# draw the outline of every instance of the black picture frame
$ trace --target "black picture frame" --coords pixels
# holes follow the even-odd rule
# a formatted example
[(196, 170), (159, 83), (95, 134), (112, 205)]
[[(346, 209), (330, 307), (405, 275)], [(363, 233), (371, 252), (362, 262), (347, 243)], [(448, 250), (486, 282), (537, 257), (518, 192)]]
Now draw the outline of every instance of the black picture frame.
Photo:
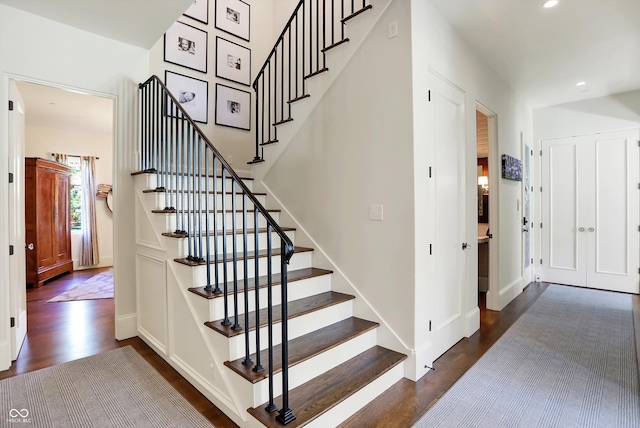
[[(167, 70), (165, 70), (165, 84), (167, 88), (194, 121), (202, 123), (208, 123), (208, 82), (203, 80), (184, 75)], [(170, 117), (175, 117), (182, 118), (183, 114), (174, 107), (174, 103), (168, 97), (166, 105), (171, 107), (164, 113)]]
[(503, 154), (502, 157), (502, 178), (517, 181), (522, 181), (522, 161), (509, 155)]
[(224, 79), (245, 85), (250, 87), (251, 79), (251, 50), (238, 44), (220, 37), (216, 37), (216, 76)]
[(215, 120), (215, 124), (232, 128), (240, 129), (249, 131), (251, 118), (251, 93), (246, 91), (220, 84), (216, 84), (216, 97)]
[(183, 15), (205, 24), (208, 24), (209, 10), (209, 0), (194, 0), (193, 4), (183, 13)]
[(250, 41), (250, 5), (241, 0), (216, 0), (215, 13), (215, 27), (220, 30), (233, 35), (247, 41)]
[(207, 73), (208, 53), (208, 39), (207, 32), (205, 31), (177, 20), (167, 31), (164, 36), (164, 61), (205, 73)]

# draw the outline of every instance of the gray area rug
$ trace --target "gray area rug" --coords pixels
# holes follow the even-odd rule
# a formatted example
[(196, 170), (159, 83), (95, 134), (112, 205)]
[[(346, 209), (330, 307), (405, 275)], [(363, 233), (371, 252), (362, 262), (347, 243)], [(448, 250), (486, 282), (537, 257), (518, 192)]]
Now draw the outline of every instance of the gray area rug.
[(0, 381), (0, 427), (159, 427), (212, 427), (210, 423), (197, 411), (152, 367), (132, 347), (128, 346), (93, 356), (17, 376)]
[(84, 300), (103, 299), (114, 299), (114, 289), (113, 268), (111, 268), (93, 276), (83, 282), (77, 286), (70, 289), (48, 300), (47, 302), (58, 302)]
[(435, 405), (413, 427), (640, 427), (640, 396), (635, 345), (631, 296), (618, 293), (551, 285), (531, 307)]

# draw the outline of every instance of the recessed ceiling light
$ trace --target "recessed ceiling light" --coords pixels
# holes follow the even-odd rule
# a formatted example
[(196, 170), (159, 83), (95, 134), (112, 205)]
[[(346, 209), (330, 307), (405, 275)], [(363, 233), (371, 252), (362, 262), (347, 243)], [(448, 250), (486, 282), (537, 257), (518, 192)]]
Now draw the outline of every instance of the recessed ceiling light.
[(543, 5), (544, 8), (550, 8), (555, 6), (558, 4), (558, 0), (548, 0), (544, 2)]
[(584, 81), (579, 81), (581, 82), (577, 82), (576, 85), (577, 86), (582, 86), (586, 85), (586, 82)]

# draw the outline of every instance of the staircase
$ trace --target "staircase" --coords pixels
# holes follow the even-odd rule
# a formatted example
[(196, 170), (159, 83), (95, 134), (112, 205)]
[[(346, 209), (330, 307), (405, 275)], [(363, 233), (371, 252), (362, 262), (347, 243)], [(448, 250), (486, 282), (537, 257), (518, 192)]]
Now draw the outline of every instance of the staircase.
[[(139, 336), (209, 399), (240, 426), (337, 426), (403, 377), (406, 355), (378, 346), (378, 323), (354, 316), (354, 296), (332, 290), (332, 270), (314, 267), (314, 249), (295, 245), (297, 230), (281, 224), (280, 211), (271, 209), (268, 194), (254, 190), (254, 178), (239, 177), (155, 75), (141, 85), (141, 120), (140, 171), (133, 173), (136, 189), (136, 217), (137, 321)], [(269, 126), (259, 122), (255, 128), (270, 131), (257, 133), (255, 166), (264, 166), (264, 148), (278, 142), (278, 126), (294, 121), (292, 116), (282, 117), (287, 96), (295, 96), (293, 103), (310, 97), (302, 82), (302, 92), (286, 94), (274, 83), (274, 102), (256, 101), (260, 117), (274, 114)], [(343, 23), (372, 9), (366, 1), (322, 0), (302, 0), (288, 25), (298, 24), (297, 12), (303, 11), (305, 19), (318, 20), (323, 10), (330, 11), (330, 3), (339, 4), (344, 11), (331, 17)], [(309, 39), (323, 52), (347, 43), (344, 34), (327, 49), (318, 37)], [(328, 71), (324, 59), (308, 70), (310, 78)], [(254, 87), (258, 93), (268, 84), (258, 78)], [(285, 75), (265, 64), (282, 82)], [(279, 42), (293, 40), (284, 30)], [(271, 52), (277, 59), (278, 46)]]

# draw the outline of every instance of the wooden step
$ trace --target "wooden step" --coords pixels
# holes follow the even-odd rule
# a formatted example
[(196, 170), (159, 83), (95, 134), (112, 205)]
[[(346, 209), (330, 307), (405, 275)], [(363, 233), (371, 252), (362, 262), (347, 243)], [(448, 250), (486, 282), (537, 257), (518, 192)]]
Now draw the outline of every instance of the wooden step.
[(323, 49), (322, 50), (323, 53), (328, 51), (332, 49), (350, 41), (350, 39), (349, 38), (345, 38), (341, 40), (328, 46)]
[[(176, 261), (175, 262), (190, 266), (196, 266), (205, 265), (207, 261), (197, 262), (192, 261), (185, 258), (177, 258), (173, 260)], [(303, 247), (294, 247), (294, 254), (299, 253), (313, 251), (313, 248)], [(258, 251), (257, 258), (262, 258), (267, 257), (268, 250), (264, 249)], [(280, 256), (282, 250), (278, 247), (272, 249), (272, 256)], [(256, 258), (256, 251), (247, 251), (247, 259), (252, 259)], [(244, 260), (244, 251), (239, 251), (237, 255), (237, 260), (240, 261)], [(233, 254), (227, 254), (227, 262), (233, 261)], [(224, 261), (222, 255), (218, 255), (218, 262), (222, 263)], [(212, 255), (210, 258), (210, 263), (215, 263), (215, 259)]]
[(329, 71), (329, 69), (328, 67), (324, 67), (324, 68), (318, 70), (305, 76), (304, 75), (304, 79), (307, 79), (323, 73)]
[[(330, 291), (312, 296), (289, 302), (288, 305), (288, 318), (291, 319), (328, 307), (335, 305), (354, 299), (354, 296)], [(223, 320), (207, 321), (205, 325), (227, 337), (233, 337), (244, 333), (244, 329), (238, 330), (232, 330), (232, 325), (226, 326), (221, 324)], [(274, 305), (272, 314), (274, 323), (279, 323), (281, 320), (281, 305)], [(265, 327), (267, 324), (267, 308), (259, 310), (260, 323), (260, 327)], [(256, 326), (256, 317), (255, 312), (249, 312), (249, 330), (255, 330)]]
[(368, 10), (372, 9), (373, 6), (371, 5), (367, 5), (367, 6), (361, 9), (342, 19), (342, 22), (343, 24), (361, 14), (362, 13), (367, 11)]
[[(289, 341), (289, 367), (294, 366), (337, 346), (378, 327), (378, 323), (352, 317)], [(260, 355), (261, 363), (265, 370), (259, 373), (253, 372), (253, 366), (246, 366), (242, 364), (244, 357), (231, 362), (227, 361), (225, 365), (253, 384), (269, 377), (268, 350), (263, 350)], [(281, 345), (277, 345), (273, 351), (274, 373), (279, 373), (282, 369)], [(256, 354), (252, 354), (250, 359), (256, 362)]]
[[(148, 174), (158, 174), (158, 172), (154, 169), (150, 170), (131, 172), (132, 176)], [(179, 175), (185, 177), (189, 176), (190, 177), (195, 175), (190, 173), (188, 174), (184, 173), (184, 174), (177, 173), (172, 171), (169, 175)], [(213, 175), (197, 174), (196, 177), (205, 178), (203, 177), (213, 178)], [(242, 180), (247, 180), (252, 181), (255, 180), (251, 177), (238, 177)], [(222, 175), (217, 173), (216, 177), (222, 179)], [(232, 177), (227, 174), (225, 179), (231, 179)], [(162, 172), (159, 173), (162, 174)]]
[[(150, 211), (153, 213), (165, 214), (172, 213), (178, 213), (182, 214), (183, 213), (191, 214), (195, 213), (194, 210), (189, 210), (163, 209), (157, 209)], [(231, 213), (234, 211), (231, 209), (227, 209), (226, 211), (220, 210), (215, 211), (213, 210), (206, 211), (204, 210), (200, 211), (203, 213), (208, 212), (209, 214), (218, 213)], [(266, 212), (281, 212), (281, 209), (267, 209)], [(235, 213), (243, 213), (243, 209), (236, 209)], [(255, 211), (251, 209), (247, 209), (247, 213), (252, 213)]]
[[(290, 391), (289, 396), (289, 405), (296, 417), (287, 427), (300, 427), (307, 424), (342, 402), (406, 359), (406, 355), (377, 346), (364, 352), (333, 369)], [(268, 413), (265, 409), (267, 403), (258, 407), (248, 409), (249, 413), (267, 427), (274, 427), (281, 426), (275, 419), (279, 412)], [(274, 400), (276, 406), (281, 407), (283, 398), (278, 397)]]
[[(166, 193), (166, 189), (160, 188), (155, 189), (151, 189), (143, 190), (143, 193)], [(169, 193), (194, 193), (194, 189), (187, 192), (186, 190), (177, 191), (179, 190), (170, 190)], [(268, 195), (264, 192), (252, 192), (253, 195), (258, 196), (265, 196)], [(221, 192), (211, 190), (207, 193), (219, 195)], [(231, 196), (234, 193), (228, 191), (224, 194)], [(241, 196), (244, 194), (241, 192), (236, 192), (236, 196)], [(197, 192), (203, 194), (206, 192), (204, 190)]]
[[(184, 238), (188, 237), (188, 235), (171, 232), (165, 232), (161, 234), (164, 236), (174, 238)], [(287, 232), (296, 231), (296, 228), (286, 227), (281, 227), (282, 231)], [(267, 228), (259, 228), (257, 233), (267, 233)], [(248, 230), (248, 235), (253, 235), (255, 230), (252, 226)], [(235, 234), (242, 235), (243, 233), (243, 229), (237, 229)], [(226, 235), (233, 235), (233, 230), (227, 230)], [(217, 236), (223, 236), (223, 231), (219, 230), (221, 231), (217, 231)], [(214, 236), (214, 232), (212, 231), (207, 235)], [(191, 237), (195, 237), (195, 234), (191, 234)]]
[[(288, 273), (288, 283), (334, 273), (332, 271), (328, 270), (310, 267), (312, 268), (307, 268), (290, 271)], [(215, 293), (211, 290), (207, 290), (204, 286), (189, 288), (189, 291), (208, 299), (212, 299), (222, 297), (223, 293)], [(268, 275), (259, 277), (258, 282), (259, 288), (264, 288), (268, 286)], [(281, 274), (273, 274), (272, 285), (281, 285)], [(227, 284), (228, 295), (232, 295), (234, 283), (229, 281)], [(249, 278), (249, 291), (255, 290), (255, 282), (253, 278)], [(241, 292), (244, 292), (244, 280), (238, 280), (238, 287)]]

